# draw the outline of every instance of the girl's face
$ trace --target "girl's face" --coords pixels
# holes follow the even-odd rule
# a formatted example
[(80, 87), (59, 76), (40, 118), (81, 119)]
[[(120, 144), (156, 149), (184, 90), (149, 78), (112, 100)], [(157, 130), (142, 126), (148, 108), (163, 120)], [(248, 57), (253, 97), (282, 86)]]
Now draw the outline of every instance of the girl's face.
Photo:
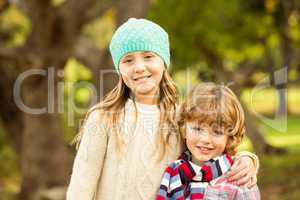
[(191, 153), (192, 155), (193, 161), (197, 164), (202, 164), (212, 158), (219, 156), (223, 154), (228, 140), (228, 135), (224, 134), (224, 130), (219, 129), (218, 126), (204, 124), (199, 124), (195, 122), (187, 122), (186, 127), (186, 143), (187, 147)]
[(152, 98), (157, 94), (161, 80), (162, 80), (163, 72), (165, 68), (164, 63), (161, 57), (152, 52), (148, 51), (139, 51), (133, 52), (127, 54), (121, 58), (119, 66), (120, 71), (123, 81), (127, 85), (137, 98), (141, 97), (141, 96), (145, 97)]

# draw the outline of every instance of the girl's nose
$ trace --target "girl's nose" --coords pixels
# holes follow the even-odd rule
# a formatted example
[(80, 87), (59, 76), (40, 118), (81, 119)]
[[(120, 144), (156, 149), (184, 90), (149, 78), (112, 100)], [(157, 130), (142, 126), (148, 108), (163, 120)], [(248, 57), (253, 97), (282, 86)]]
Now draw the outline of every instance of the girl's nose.
[(136, 61), (134, 71), (135, 73), (139, 73), (144, 72), (146, 68), (145, 63), (143, 60), (140, 59)]

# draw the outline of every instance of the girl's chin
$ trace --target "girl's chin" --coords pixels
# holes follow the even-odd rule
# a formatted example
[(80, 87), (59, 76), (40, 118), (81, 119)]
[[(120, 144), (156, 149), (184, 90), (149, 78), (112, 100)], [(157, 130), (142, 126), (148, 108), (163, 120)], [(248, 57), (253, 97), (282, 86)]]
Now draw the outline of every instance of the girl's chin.
[(137, 87), (135, 91), (136, 91), (137, 94), (143, 95), (147, 95), (151, 96), (149, 95), (153, 96), (155, 93), (155, 88), (151, 86), (144, 86), (142, 87)]
[(139, 95), (144, 95), (144, 96), (148, 95), (151, 96), (149, 95), (153, 96), (152, 91), (150, 90), (138, 90), (137, 93)]

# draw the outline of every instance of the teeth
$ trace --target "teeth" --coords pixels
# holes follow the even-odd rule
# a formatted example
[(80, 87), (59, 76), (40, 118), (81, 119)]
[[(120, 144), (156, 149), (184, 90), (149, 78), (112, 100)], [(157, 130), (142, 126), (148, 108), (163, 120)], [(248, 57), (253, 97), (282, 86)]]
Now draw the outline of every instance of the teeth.
[(198, 147), (202, 150), (207, 151), (212, 150), (210, 148), (202, 147)]
[(134, 79), (135, 81), (140, 80), (146, 79), (150, 77), (151, 76), (144, 76), (146, 77), (142, 77)]

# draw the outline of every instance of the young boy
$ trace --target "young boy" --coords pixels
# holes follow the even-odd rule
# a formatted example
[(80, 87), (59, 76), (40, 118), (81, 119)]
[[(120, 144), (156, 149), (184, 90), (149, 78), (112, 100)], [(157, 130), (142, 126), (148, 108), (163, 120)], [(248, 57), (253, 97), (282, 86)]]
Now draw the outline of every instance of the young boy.
[(240, 186), (235, 182), (231, 182), (227, 179), (226, 174), (230, 169), (237, 149), (245, 133), (245, 122), (243, 109), (237, 98), (234, 94), (228, 87), (214, 84), (215, 83), (203, 83), (194, 88), (187, 100), (183, 104), (179, 113), (179, 118), (178, 123), (181, 135), (185, 142), (186, 149), (179, 159), (170, 164), (165, 171), (158, 194), (156, 198), (158, 200), (172, 199), (177, 200), (191, 199), (220, 200), (256, 200), (260, 199), (260, 194), (257, 185), (251, 188), (244, 186)]

